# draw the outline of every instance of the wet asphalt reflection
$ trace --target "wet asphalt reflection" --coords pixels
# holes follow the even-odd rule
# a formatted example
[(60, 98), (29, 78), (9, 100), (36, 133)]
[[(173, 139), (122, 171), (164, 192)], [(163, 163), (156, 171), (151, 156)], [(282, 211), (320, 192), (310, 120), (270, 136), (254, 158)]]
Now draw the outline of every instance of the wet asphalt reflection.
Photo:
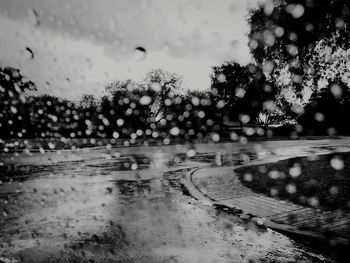
[[(190, 197), (180, 184), (186, 172), (197, 165), (215, 165), (218, 156), (214, 153), (205, 153), (192, 158), (179, 154), (156, 155), (138, 154), (120, 155), (105, 159), (97, 159), (93, 161), (69, 162), (52, 165), (2, 167), (0, 190), (0, 260), (12, 262), (176, 262), (329, 262), (323, 256), (271, 230), (257, 227), (252, 221), (219, 211)], [(227, 155), (222, 157), (220, 165), (233, 165), (238, 156)], [(249, 153), (238, 158), (255, 158), (253, 153)]]

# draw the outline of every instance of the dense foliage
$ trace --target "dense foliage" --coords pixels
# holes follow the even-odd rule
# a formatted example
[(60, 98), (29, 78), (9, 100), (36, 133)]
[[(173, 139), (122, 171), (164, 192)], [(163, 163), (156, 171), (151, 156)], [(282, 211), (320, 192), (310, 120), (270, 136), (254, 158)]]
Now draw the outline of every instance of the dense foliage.
[[(280, 110), (287, 118), (291, 118), (305, 126), (304, 133), (311, 134), (340, 134), (349, 133), (349, 128), (340, 127), (341, 119), (349, 115), (349, 109), (341, 101), (348, 100), (347, 94), (350, 82), (350, 66), (349, 62), (350, 46), (349, 30), (350, 16), (350, 2), (345, 0), (271, 0), (261, 5), (256, 9), (251, 9), (248, 21), (250, 25), (249, 42), (250, 49), (254, 59), (271, 81), (273, 81), (277, 89), (276, 104)], [(341, 93), (336, 99), (330, 91), (331, 87), (341, 87)], [(320, 128), (328, 125), (328, 128)]]
[[(156, 70), (149, 72), (142, 83), (137, 83), (130, 80), (113, 82), (106, 87), (106, 95), (99, 99), (90, 94), (85, 94), (79, 102), (75, 102), (47, 95), (30, 95), (20, 91), (17, 96), (23, 96), (21, 101), (12, 106), (17, 115), (12, 114), (10, 110), (3, 114), (1, 134), (1, 138), (50, 138), (54, 137), (79, 138), (95, 137), (106, 138), (126, 138), (134, 141), (139, 138), (164, 138), (179, 137), (189, 139), (203, 138), (214, 133), (228, 136), (227, 131), (232, 121), (240, 122), (238, 128), (248, 124), (255, 124), (258, 113), (269, 109), (264, 103), (268, 101), (273, 102), (273, 89), (259, 69), (253, 65), (243, 67), (231, 61), (213, 69), (212, 81), (213, 87), (210, 91), (203, 92), (195, 91), (184, 91), (181, 86), (182, 80), (180, 76), (166, 71)], [(20, 122), (6, 127), (6, 122), (12, 123), (20, 113)], [(225, 80), (219, 80), (221, 75), (225, 74)], [(26, 132), (21, 132), (24, 128)]]

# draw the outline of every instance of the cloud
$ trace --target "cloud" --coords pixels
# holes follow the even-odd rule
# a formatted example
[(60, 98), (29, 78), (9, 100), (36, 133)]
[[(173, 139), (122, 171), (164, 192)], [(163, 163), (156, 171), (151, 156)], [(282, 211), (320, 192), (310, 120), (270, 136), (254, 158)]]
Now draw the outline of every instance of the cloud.
[[(137, 0), (134, 2), (105, 0), (97, 1), (83, 0), (57, 2), (52, 0), (42, 1), (35, 0), (17, 1), (4, 0), (0, 4), (1, 13), (6, 11), (6, 16), (0, 14), (0, 22), (3, 26), (0, 47), (0, 58), (4, 65), (11, 65), (19, 68), (39, 85), (39, 91), (61, 96), (79, 97), (83, 93), (91, 93), (102, 94), (106, 83), (115, 79), (132, 78), (136, 80), (142, 79), (146, 72), (154, 68), (161, 68), (183, 75), (188, 89), (207, 89), (210, 83), (209, 75), (211, 66), (232, 59), (244, 64), (248, 63), (251, 59), (248, 51), (246, 33), (248, 29), (245, 19), (247, 5), (238, 0), (208, 1), (210, 0), (194, 1), (183, 0), (175, 1), (156, 0), (152, 1)], [(148, 51), (145, 60), (137, 61), (133, 59), (134, 47), (142, 46)], [(34, 10), (41, 23), (30, 23), (28, 19), (34, 15), (30, 10)], [(29, 58), (27, 47), (33, 51), (34, 59)]]

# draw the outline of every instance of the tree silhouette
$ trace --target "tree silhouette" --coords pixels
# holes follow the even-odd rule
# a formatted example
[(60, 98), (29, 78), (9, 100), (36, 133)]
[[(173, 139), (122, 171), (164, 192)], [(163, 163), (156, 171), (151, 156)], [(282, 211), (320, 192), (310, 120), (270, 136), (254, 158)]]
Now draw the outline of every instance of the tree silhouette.
[[(318, 93), (320, 81), (336, 81), (339, 73), (343, 75), (342, 79), (343, 83), (349, 75), (347, 64), (347, 51), (350, 47), (349, 25), (350, 21), (350, 2), (346, 0), (273, 0), (261, 5), (256, 9), (250, 10), (248, 22), (251, 28), (249, 35), (249, 44), (251, 52), (258, 65), (263, 68), (265, 73), (278, 89), (281, 96), (281, 90), (289, 90), (294, 92), (294, 103), (307, 103), (306, 92)], [(276, 101), (277, 105), (292, 105), (293, 101), (286, 97), (278, 96)], [(284, 107), (290, 116), (298, 117), (299, 112), (292, 112), (293, 108), (288, 109)]]
[(333, 82), (330, 82), (328, 86), (322, 89), (319, 93), (314, 93), (310, 100), (310, 104), (306, 106), (304, 114), (300, 118), (300, 122), (304, 129), (305, 133), (313, 135), (328, 135), (343, 134), (350, 135), (350, 130), (349, 126), (350, 118), (350, 89), (339, 79)]
[(166, 104), (166, 100), (174, 97), (176, 93), (181, 92), (182, 88), (183, 81), (182, 77), (175, 73), (168, 72), (161, 69), (154, 69), (147, 73), (144, 82), (148, 89), (154, 92), (154, 103), (152, 111), (155, 118), (159, 120), (163, 115), (165, 108)]
[(216, 117), (219, 121), (219, 125), (221, 133), (223, 132), (225, 122), (229, 122), (232, 121), (241, 123), (241, 128), (243, 123), (255, 123), (260, 113), (264, 108), (268, 111), (272, 110), (268, 107), (264, 107), (264, 103), (269, 102), (273, 103), (274, 99), (275, 91), (274, 85), (268, 81), (260, 68), (255, 65), (250, 64), (244, 67), (235, 62), (227, 62), (219, 66), (213, 67), (211, 96), (214, 104), (216, 105)]
[(13, 68), (9, 67), (4, 68), (0, 68), (0, 101), (1, 99), (0, 108), (0, 135), (2, 138), (13, 137), (23, 137), (29, 130), (29, 128), (24, 122), (28, 120), (27, 112), (25, 108), (25, 103), (26, 101), (25, 92), (37, 90), (35, 84), (31, 81), (24, 78), (18, 69)]
[(346, 0), (282, 0), (273, 0), (264, 5), (260, 5), (259, 9), (250, 10), (249, 21), (251, 29), (249, 34), (251, 51), (256, 61), (260, 64), (265, 60), (272, 60), (277, 59), (281, 61), (288, 61), (297, 57), (303, 66), (307, 62), (313, 49), (318, 41), (323, 40), (331, 40), (335, 35), (337, 41), (333, 44), (346, 49), (350, 47), (349, 41), (350, 37), (348, 32), (350, 20), (350, 3)]

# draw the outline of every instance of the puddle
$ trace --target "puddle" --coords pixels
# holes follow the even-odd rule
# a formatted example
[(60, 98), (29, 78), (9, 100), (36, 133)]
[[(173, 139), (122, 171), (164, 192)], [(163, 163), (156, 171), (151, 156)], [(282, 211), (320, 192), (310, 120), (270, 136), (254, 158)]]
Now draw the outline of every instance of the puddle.
[(80, 162), (73, 161), (75, 162), (67, 162), (63, 164), (57, 164), (35, 165), (8, 165), (0, 166), (0, 180), (3, 182), (7, 182), (16, 181), (21, 182), (25, 181), (29, 179), (33, 179), (41, 176), (45, 176), (54, 174), (58, 174), (68, 170), (75, 170), (77, 167), (77, 163), (82, 163)]
[(151, 159), (145, 155), (139, 154), (132, 154), (125, 156), (123, 155), (119, 157), (115, 157), (109, 160), (103, 161), (101, 163), (101, 161), (95, 164), (87, 164), (86, 167), (99, 168), (103, 168), (104, 171), (121, 171), (140, 170), (149, 168), (151, 161)]
[(117, 184), (118, 191), (120, 194), (125, 195), (130, 195), (141, 194), (148, 195), (152, 192), (152, 188), (151, 183), (155, 180), (149, 179), (147, 180), (139, 180), (135, 181), (125, 180), (119, 180), (115, 181), (116, 186)]
[(192, 169), (182, 169), (180, 170), (165, 173), (164, 176), (164, 177), (168, 185), (172, 187), (174, 189), (182, 193), (183, 195), (197, 200), (197, 198), (193, 197), (188, 190), (184, 185), (181, 180), (185, 177), (185, 173)]
[(168, 164), (170, 166), (174, 166), (183, 163), (187, 161), (196, 162), (206, 163), (210, 164), (214, 166), (232, 166), (241, 165), (257, 159), (259, 155), (255, 152), (247, 151), (241, 151), (238, 153), (223, 153), (217, 152), (201, 153), (197, 153), (195, 156), (189, 157), (184, 153), (176, 154), (173, 159), (170, 160)]

